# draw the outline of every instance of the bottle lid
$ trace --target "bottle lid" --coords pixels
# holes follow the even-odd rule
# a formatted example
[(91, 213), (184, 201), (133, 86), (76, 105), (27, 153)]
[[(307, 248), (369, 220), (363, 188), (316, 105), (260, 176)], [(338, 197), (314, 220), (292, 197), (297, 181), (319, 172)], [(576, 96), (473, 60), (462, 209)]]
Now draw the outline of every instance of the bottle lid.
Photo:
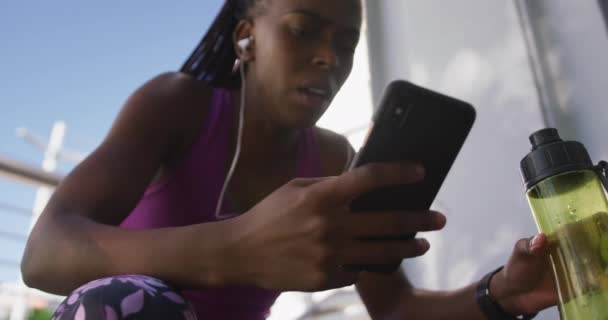
[(554, 128), (546, 128), (533, 133), (530, 137), (530, 141), (532, 145), (532, 150), (520, 161), (520, 167), (522, 176), (526, 189), (529, 189), (544, 179), (569, 171), (576, 170), (595, 169), (584, 145), (576, 141), (563, 141), (560, 137), (558, 131)]

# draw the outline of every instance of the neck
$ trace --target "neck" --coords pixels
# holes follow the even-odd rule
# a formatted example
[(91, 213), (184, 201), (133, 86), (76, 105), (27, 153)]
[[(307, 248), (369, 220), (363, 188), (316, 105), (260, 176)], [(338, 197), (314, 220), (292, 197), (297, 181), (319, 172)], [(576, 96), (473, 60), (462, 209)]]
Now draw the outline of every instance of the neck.
[[(257, 92), (261, 92), (250, 86), (246, 89), (245, 98), (245, 109), (242, 142), (241, 146), (240, 163), (247, 166), (269, 165), (275, 160), (290, 158), (296, 148), (299, 136), (301, 130), (283, 127), (272, 117), (268, 111), (270, 102)], [(232, 92), (235, 110), (234, 115), (234, 123), (236, 124), (234, 134), (234, 142), (236, 143), (238, 132), (238, 123), (240, 114), (241, 100), (241, 89)]]

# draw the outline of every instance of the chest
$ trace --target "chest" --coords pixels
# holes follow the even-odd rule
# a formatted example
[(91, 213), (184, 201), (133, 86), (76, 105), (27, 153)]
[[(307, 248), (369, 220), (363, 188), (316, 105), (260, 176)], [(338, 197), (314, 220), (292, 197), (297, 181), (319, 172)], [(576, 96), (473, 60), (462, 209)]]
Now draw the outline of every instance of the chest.
[(226, 201), (228, 201), (233, 209), (239, 212), (244, 212), (250, 209), (269, 195), (293, 179), (298, 175), (298, 165), (295, 159), (291, 159), (280, 163), (270, 163), (263, 167), (244, 169), (236, 170), (228, 185), (226, 192)]

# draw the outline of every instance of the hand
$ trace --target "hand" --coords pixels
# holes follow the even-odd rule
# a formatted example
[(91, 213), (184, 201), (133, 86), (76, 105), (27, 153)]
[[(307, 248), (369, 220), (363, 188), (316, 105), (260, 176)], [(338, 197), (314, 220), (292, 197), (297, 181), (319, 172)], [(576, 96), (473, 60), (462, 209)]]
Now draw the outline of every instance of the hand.
[(230, 254), (240, 267), (236, 283), (283, 291), (318, 291), (350, 285), (356, 282), (359, 272), (342, 267), (349, 264), (384, 264), (424, 254), (429, 248), (428, 241), (420, 239), (397, 241), (364, 240), (372, 237), (395, 236), (422, 231), (438, 230), (444, 226), (446, 220), (440, 213), (370, 212), (351, 212), (349, 207), (352, 200), (359, 195), (382, 186), (413, 183), (423, 178), (423, 170), (412, 164), (394, 164), (372, 164), (359, 167), (340, 176), (314, 179), (296, 179), (278, 189), (245, 214), (234, 219), (234, 234)]
[(546, 308), (557, 304), (558, 298), (548, 255), (548, 242), (545, 235), (539, 234), (530, 239), (522, 239), (517, 242), (510, 258), (504, 269), (493, 277), (490, 286), (490, 291), (494, 297), (505, 311), (513, 315), (534, 313)]

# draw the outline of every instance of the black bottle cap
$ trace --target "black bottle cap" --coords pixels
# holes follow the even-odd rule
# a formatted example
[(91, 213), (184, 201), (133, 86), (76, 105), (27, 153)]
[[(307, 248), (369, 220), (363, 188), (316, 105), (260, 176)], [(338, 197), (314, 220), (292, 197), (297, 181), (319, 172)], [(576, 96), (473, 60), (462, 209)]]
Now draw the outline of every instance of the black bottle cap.
[(586, 149), (583, 144), (575, 141), (563, 141), (560, 137), (557, 130), (553, 128), (546, 128), (533, 133), (530, 137), (530, 141), (532, 145), (532, 150), (521, 161), (520, 165), (522, 177), (527, 191), (528, 190), (542, 180), (558, 174), (573, 170), (594, 169), (593, 165)]

